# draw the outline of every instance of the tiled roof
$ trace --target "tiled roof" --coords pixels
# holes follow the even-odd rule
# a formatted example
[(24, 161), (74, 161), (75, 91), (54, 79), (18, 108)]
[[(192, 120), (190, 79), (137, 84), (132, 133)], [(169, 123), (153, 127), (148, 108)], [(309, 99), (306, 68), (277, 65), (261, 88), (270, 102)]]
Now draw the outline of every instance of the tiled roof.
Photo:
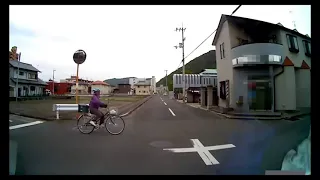
[[(41, 85), (45, 86), (48, 84), (40, 79), (34, 80), (32, 80), (18, 79), (18, 80), (18, 84), (26, 84)], [(16, 81), (17, 79), (13, 78), (10, 78), (14, 85), (16, 84)], [(11, 85), (10, 80), (9, 81), (9, 85)]]
[(10, 65), (16, 68), (20, 67), (18, 68), (32, 71), (40, 72), (39, 70), (34, 67), (30, 64), (24, 63), (20, 61), (19, 63), (17, 60), (10, 60), (9, 63)]
[(219, 22), (217, 30), (215, 34), (214, 39), (212, 43), (212, 45), (215, 45), (218, 37), (222, 28), (223, 23), (226, 21), (239, 22), (248, 24), (249, 22), (252, 26), (252, 24), (266, 24), (272, 26), (276, 28), (279, 28), (292, 33), (298, 35), (307, 39), (311, 40), (311, 38), (310, 37), (300, 33), (295, 29), (290, 29), (285, 27), (280, 23), (275, 24), (263, 21), (252, 19), (242, 17), (234, 16), (233, 16), (222, 14)]
[(109, 84), (105, 82), (101, 81), (94, 81), (96, 82), (92, 82), (91, 85), (104, 85), (108, 86)]
[(142, 81), (140, 81), (134, 85), (139, 86), (150, 86), (151, 85), (150, 82)]

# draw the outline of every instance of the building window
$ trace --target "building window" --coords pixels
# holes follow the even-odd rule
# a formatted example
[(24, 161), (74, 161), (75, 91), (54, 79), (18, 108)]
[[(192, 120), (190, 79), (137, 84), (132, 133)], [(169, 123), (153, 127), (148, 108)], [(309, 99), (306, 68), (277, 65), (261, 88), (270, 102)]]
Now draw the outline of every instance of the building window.
[(19, 75), (22, 76), (24, 75), (24, 72), (19, 71)]
[[(140, 88), (140, 86), (136, 86), (139, 88)], [(139, 90), (139, 92), (140, 92), (140, 91)]]
[(36, 74), (33, 74), (29, 73), (28, 76), (29, 79), (37, 79), (36, 76)]
[(194, 76), (191, 75), (191, 84), (193, 84), (194, 80)]
[(309, 57), (311, 57), (311, 43), (305, 40), (303, 40), (303, 44), (305, 52), (305, 55)]
[(221, 45), (220, 43), (220, 57), (221, 59), (225, 58), (224, 44), (223, 42)]
[(226, 93), (225, 81), (221, 81), (220, 84), (220, 98), (222, 99), (226, 99), (226, 95), (225, 91)]
[(299, 52), (298, 41), (297, 42), (297, 37), (292, 35), (287, 34), (287, 38), (289, 50), (290, 52), (297, 53)]
[(178, 84), (178, 76), (176, 74), (175, 78), (176, 80), (176, 84)]
[(211, 78), (209, 78), (209, 84), (211, 84)]
[(35, 91), (35, 86), (30, 86), (30, 90), (33, 91)]

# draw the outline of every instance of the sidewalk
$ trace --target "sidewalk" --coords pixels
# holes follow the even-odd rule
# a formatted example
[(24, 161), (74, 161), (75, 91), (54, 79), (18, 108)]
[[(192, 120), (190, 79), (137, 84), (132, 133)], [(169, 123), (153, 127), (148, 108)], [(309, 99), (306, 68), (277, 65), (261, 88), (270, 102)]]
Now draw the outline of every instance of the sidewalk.
[[(186, 103), (186, 105), (215, 113), (216, 114), (222, 116), (226, 118), (233, 119), (237, 119), (256, 120), (276, 120), (287, 119), (287, 120), (296, 118), (297, 117), (304, 115), (307, 115), (311, 113), (309, 109), (304, 109), (298, 112), (290, 113), (268, 113), (262, 112), (242, 113), (237, 113), (233, 112), (227, 113), (222, 113), (218, 107), (214, 106), (213, 107), (209, 109), (200, 105), (199, 103)], [(183, 100), (176, 100), (177, 102), (182, 103), (183, 103)]]

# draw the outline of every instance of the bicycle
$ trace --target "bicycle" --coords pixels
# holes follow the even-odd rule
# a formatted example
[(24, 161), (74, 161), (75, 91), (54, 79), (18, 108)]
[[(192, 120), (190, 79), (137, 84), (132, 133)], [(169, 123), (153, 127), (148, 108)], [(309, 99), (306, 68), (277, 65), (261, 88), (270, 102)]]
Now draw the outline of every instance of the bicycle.
[[(115, 112), (110, 112), (108, 107), (107, 106), (107, 111), (103, 116), (102, 118), (104, 118), (104, 126), (109, 133), (113, 135), (118, 135), (122, 133), (124, 131), (125, 127), (125, 123), (121, 116), (117, 115), (115, 110), (110, 110)], [(86, 105), (85, 109), (86, 113), (83, 114), (79, 116), (79, 117), (77, 120), (77, 126), (79, 131), (84, 134), (89, 134), (93, 132), (96, 128), (96, 127), (89, 123), (92, 120), (97, 116), (90, 114), (89, 110), (89, 106)], [(120, 125), (124, 126), (118, 131), (114, 132), (112, 132), (110, 128), (118, 126)], [(85, 132), (82, 128), (83, 126), (88, 127), (89, 127), (89, 131)], [(85, 123), (81, 125), (79, 121), (83, 119), (85, 120)], [(100, 119), (98, 119), (96, 123), (98, 124), (100, 123)], [(88, 120), (84, 119), (88, 117), (89, 117)]]

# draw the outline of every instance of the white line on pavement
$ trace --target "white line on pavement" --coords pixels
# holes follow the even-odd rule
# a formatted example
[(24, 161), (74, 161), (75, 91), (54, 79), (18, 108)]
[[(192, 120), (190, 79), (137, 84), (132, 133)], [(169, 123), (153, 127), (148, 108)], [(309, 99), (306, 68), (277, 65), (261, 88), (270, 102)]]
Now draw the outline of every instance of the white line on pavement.
[(9, 120), (9, 122), (14, 122), (11, 120)]
[(43, 121), (36, 121), (34, 122), (28, 123), (16, 125), (14, 126), (10, 126), (9, 129), (12, 130), (25, 127), (39, 124), (43, 123)]
[(176, 116), (173, 111), (169, 108), (168, 108), (172, 115), (175, 116)]
[(164, 101), (163, 103), (166, 105), (167, 105)]
[(204, 150), (203, 148), (204, 148), (203, 144), (197, 139), (191, 139), (192, 143), (193, 141), (194, 147), (197, 151), (200, 157), (202, 158), (206, 165), (216, 164), (220, 164), (219, 163), (212, 155), (208, 150)]
[(193, 148), (176, 148), (162, 149), (165, 150), (170, 151), (176, 153), (182, 153), (193, 152), (197, 152), (206, 165), (215, 165), (220, 163), (218, 162), (209, 151), (212, 150), (218, 150), (223, 149), (232, 148), (236, 147), (232, 144), (230, 144), (211, 146), (206, 146), (206, 147), (197, 139), (191, 139), (192, 145), (193, 143)]

